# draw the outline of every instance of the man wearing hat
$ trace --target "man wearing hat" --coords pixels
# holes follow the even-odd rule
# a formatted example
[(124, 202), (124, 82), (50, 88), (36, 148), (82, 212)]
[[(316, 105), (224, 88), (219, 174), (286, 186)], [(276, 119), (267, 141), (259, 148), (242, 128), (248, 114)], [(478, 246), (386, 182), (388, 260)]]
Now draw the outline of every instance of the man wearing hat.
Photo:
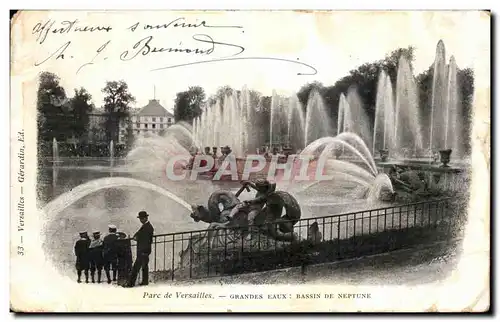
[(109, 233), (104, 237), (103, 242), (103, 252), (104, 268), (106, 275), (107, 279), (107, 283), (110, 284), (112, 280), (111, 281), (110, 270), (114, 271), (113, 272), (113, 281), (116, 281), (117, 277), (117, 238), (118, 240), (117, 231), (117, 227), (114, 225), (109, 225), (108, 228)]
[(95, 273), (97, 270), (97, 282), (101, 284), (101, 279), (103, 264), (103, 242), (99, 231), (95, 231), (93, 234), (93, 239), (90, 244), (89, 249), (91, 279), (92, 283), (95, 283)]
[(77, 272), (77, 282), (81, 284), (81, 277), (82, 271), (84, 271), (85, 277), (85, 282), (88, 283), (89, 281), (89, 251), (90, 240), (87, 231), (83, 231), (79, 233), (80, 239), (76, 241), (74, 248), (75, 255), (76, 257), (76, 261), (75, 265)]
[(149, 216), (146, 211), (141, 211), (138, 213), (138, 217), (142, 225), (139, 230), (135, 233), (134, 238), (137, 244), (137, 256), (135, 261), (133, 265), (129, 280), (125, 287), (132, 287), (134, 286), (140, 269), (142, 268), (142, 280), (140, 285), (148, 285), (148, 272), (149, 256), (151, 253), (151, 247), (153, 240), (154, 228), (148, 220)]

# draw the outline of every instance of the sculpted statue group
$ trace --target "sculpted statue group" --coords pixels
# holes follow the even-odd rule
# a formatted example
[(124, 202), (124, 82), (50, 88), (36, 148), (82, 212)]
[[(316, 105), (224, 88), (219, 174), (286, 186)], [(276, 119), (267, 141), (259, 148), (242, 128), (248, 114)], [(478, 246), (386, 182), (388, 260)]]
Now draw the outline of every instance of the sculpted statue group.
[[(244, 181), (239, 191), (235, 194), (228, 191), (216, 191), (209, 197), (207, 207), (200, 205), (192, 205), (191, 218), (197, 222), (202, 221), (210, 224), (205, 238), (207, 243), (211, 246), (218, 231), (223, 231), (227, 236), (227, 231), (240, 231), (246, 240), (251, 240), (254, 232), (258, 233), (279, 241), (291, 242), (299, 239), (293, 231), (293, 227), (301, 217), (301, 209), (296, 199), (290, 194), (284, 191), (276, 191), (276, 184), (263, 179), (259, 179), (254, 182)], [(250, 200), (240, 201), (238, 197), (244, 189), (250, 192), (250, 188), (256, 191), (255, 198)]]

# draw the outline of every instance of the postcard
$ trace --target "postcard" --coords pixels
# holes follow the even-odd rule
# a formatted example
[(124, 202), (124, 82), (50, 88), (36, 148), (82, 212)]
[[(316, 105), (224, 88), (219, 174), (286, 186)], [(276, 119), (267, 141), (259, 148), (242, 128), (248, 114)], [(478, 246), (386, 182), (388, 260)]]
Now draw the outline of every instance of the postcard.
[(155, 11), (18, 11), (11, 19), (11, 119), (10, 308), (16, 312), (471, 312), (486, 312), (490, 306), (490, 36), (491, 12), (480, 11)]

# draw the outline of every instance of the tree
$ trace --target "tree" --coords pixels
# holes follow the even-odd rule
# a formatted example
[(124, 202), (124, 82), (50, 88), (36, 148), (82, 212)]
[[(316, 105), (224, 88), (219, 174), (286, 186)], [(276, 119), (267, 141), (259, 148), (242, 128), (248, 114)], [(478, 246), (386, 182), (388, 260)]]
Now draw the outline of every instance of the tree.
[(323, 88), (323, 84), (321, 82), (315, 81), (315, 82), (304, 84), (301, 88), (297, 94), (297, 96), (305, 111), (309, 97), (310, 93), (314, 90), (318, 90), (321, 94)]
[(60, 78), (55, 74), (48, 72), (42, 72), (39, 77), (39, 86), (37, 94), (37, 118), (38, 140), (41, 145), (43, 141), (50, 141), (54, 138), (60, 141), (66, 139), (67, 129), (67, 121), (66, 117), (67, 109), (67, 97), (64, 89), (60, 84)]
[(135, 98), (129, 91), (127, 83), (122, 80), (120, 81), (110, 81), (106, 82), (106, 86), (101, 91), (106, 95), (104, 99), (104, 109), (106, 113), (105, 124), (106, 135), (108, 141), (112, 140), (116, 142), (118, 141), (119, 129), (119, 125), (121, 121), (129, 117), (130, 105), (135, 102)]
[(74, 89), (75, 94), (70, 101), (70, 109), (69, 113), (72, 117), (72, 121), (70, 127), (73, 136), (81, 140), (87, 137), (89, 125), (89, 114), (95, 106), (91, 102), (92, 97), (85, 88), (81, 87), (80, 89)]
[(410, 47), (397, 49), (388, 54), (384, 59), (369, 63), (365, 63), (350, 71), (348, 75), (340, 79), (332, 86), (324, 87), (322, 83), (316, 81), (305, 85), (296, 93), (299, 99), (306, 112), (310, 91), (317, 90), (321, 95), (332, 120), (333, 124), (337, 124), (338, 108), (341, 93), (347, 94), (348, 89), (352, 86), (356, 88), (371, 123), (372, 125), (374, 121), (378, 78), (381, 71), (385, 70), (390, 77), (393, 84), (396, 84), (398, 64), (401, 57), (407, 58), (411, 68), (414, 57), (414, 47)]
[(225, 99), (226, 96), (232, 95), (234, 90), (228, 85), (224, 85), (226, 86), (219, 87), (217, 91), (214, 95), (210, 96), (208, 100), (209, 105), (211, 105), (215, 104), (217, 100), (219, 100), (221, 104), (221, 106), (223, 106)]
[(473, 69), (467, 68), (465, 69), (459, 69), (457, 72), (457, 81), (459, 89), (460, 96), (460, 100), (462, 104), (461, 116), (463, 117), (463, 133), (465, 153), (469, 156), (472, 151), (471, 140), (471, 134), (473, 119), (472, 107), (474, 90), (474, 74)]
[(198, 86), (189, 87), (187, 91), (177, 93), (175, 102), (174, 113), (174, 118), (176, 122), (183, 121), (187, 122), (192, 123), (193, 119), (201, 115), (202, 111), (202, 107), (205, 103), (206, 96), (204, 91), (202, 87)]

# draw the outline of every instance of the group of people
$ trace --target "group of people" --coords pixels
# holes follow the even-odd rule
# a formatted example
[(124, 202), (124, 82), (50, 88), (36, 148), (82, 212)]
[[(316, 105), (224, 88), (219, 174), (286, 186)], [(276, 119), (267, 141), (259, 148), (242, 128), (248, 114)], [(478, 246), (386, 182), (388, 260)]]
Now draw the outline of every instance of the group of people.
[[(92, 240), (88, 235), (86, 231), (79, 232), (80, 238), (75, 244), (74, 249), (76, 260), (77, 282), (82, 283), (82, 273), (84, 273), (86, 283), (89, 283), (89, 276), (92, 283), (102, 283), (102, 271), (104, 270), (108, 284), (115, 282), (125, 287), (134, 287), (138, 274), (142, 268), (142, 280), (140, 285), (148, 285), (149, 257), (151, 253), (153, 239), (154, 229), (148, 219), (149, 216), (146, 211), (140, 211), (137, 216), (142, 224), (139, 230), (130, 238), (123, 232), (118, 232), (115, 225), (108, 225), (108, 233), (103, 239), (99, 230), (92, 233)], [(137, 254), (135, 262), (132, 265), (132, 246), (131, 239), (136, 241)]]

